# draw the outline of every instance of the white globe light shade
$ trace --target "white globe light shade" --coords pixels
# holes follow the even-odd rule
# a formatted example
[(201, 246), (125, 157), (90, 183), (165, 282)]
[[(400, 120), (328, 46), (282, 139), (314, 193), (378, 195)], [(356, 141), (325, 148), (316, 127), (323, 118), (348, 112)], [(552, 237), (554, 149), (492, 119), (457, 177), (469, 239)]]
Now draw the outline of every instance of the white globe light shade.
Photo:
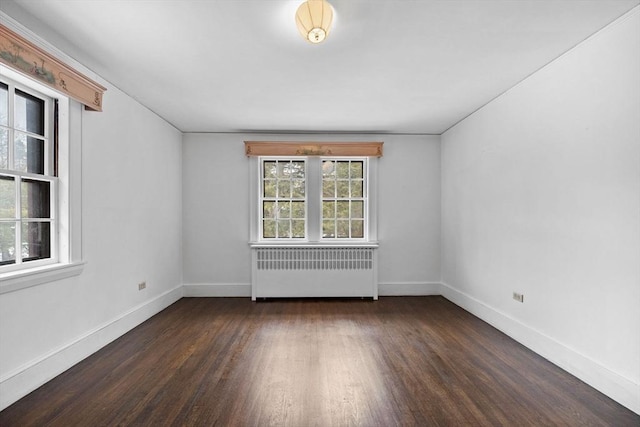
[(329, 33), (333, 18), (333, 7), (325, 0), (307, 0), (299, 6), (296, 12), (296, 23), (299, 31), (303, 38), (312, 43), (316, 44), (325, 40)]

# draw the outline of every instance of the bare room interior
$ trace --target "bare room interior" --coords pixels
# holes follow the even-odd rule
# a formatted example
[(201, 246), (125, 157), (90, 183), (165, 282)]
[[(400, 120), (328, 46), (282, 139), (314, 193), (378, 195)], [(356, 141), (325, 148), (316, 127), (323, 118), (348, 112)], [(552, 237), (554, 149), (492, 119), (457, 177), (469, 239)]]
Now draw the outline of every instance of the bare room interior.
[(640, 0), (3, 0), (0, 4), (0, 425), (319, 425), (640, 425)]

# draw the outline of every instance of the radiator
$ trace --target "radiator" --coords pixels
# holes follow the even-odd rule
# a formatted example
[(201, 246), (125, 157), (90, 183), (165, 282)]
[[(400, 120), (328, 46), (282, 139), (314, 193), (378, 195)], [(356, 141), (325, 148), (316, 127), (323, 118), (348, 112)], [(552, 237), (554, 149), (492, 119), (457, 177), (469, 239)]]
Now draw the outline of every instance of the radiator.
[(252, 299), (263, 298), (308, 297), (365, 297), (378, 298), (377, 285), (377, 249), (372, 247), (253, 247), (252, 252)]

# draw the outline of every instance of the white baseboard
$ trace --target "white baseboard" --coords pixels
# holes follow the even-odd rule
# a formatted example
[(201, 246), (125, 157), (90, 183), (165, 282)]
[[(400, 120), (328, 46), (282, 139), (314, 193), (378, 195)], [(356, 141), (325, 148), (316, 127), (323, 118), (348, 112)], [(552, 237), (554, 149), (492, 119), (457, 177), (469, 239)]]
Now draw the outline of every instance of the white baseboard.
[[(194, 284), (184, 284), (184, 297), (251, 297), (251, 283), (194, 283)], [(379, 284), (379, 296), (411, 296), (434, 295), (441, 295), (440, 283), (420, 282), (387, 282)]]
[(76, 364), (175, 302), (183, 297), (183, 286), (178, 286), (133, 308), (110, 321), (99, 326), (72, 341), (41, 356), (6, 374), (0, 378), (0, 410), (5, 408)]
[(544, 334), (518, 321), (507, 314), (493, 308), (469, 295), (442, 282), (441, 288), (443, 297), (483, 320), (538, 354), (636, 413), (640, 414), (640, 384), (612, 371), (599, 363)]
[(440, 283), (425, 282), (380, 282), (378, 288), (378, 292), (379, 296), (422, 296), (441, 295), (442, 293)]
[(184, 297), (251, 297), (251, 283), (196, 283), (194, 284), (184, 284)]

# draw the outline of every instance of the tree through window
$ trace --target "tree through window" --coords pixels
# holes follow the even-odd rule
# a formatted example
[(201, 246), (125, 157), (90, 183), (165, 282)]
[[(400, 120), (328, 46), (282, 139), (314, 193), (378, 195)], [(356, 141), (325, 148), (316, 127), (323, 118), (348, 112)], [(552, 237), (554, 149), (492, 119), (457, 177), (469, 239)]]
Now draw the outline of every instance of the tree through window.
[(364, 160), (323, 160), (322, 165), (322, 238), (364, 238), (365, 204), (365, 197)]
[(296, 239), (300, 240), (365, 239), (367, 235), (367, 158), (343, 159), (324, 157), (264, 158), (260, 158), (260, 238), (267, 240)]
[(281, 239), (306, 239), (306, 162), (302, 160), (263, 160), (262, 165), (262, 236), (266, 239), (276, 238)]
[(37, 92), (23, 90), (10, 81), (0, 81), (0, 266), (24, 263), (51, 258), (55, 226), (52, 204), (55, 196), (56, 179), (53, 175), (53, 159), (54, 155), (53, 140), (53, 100)]

